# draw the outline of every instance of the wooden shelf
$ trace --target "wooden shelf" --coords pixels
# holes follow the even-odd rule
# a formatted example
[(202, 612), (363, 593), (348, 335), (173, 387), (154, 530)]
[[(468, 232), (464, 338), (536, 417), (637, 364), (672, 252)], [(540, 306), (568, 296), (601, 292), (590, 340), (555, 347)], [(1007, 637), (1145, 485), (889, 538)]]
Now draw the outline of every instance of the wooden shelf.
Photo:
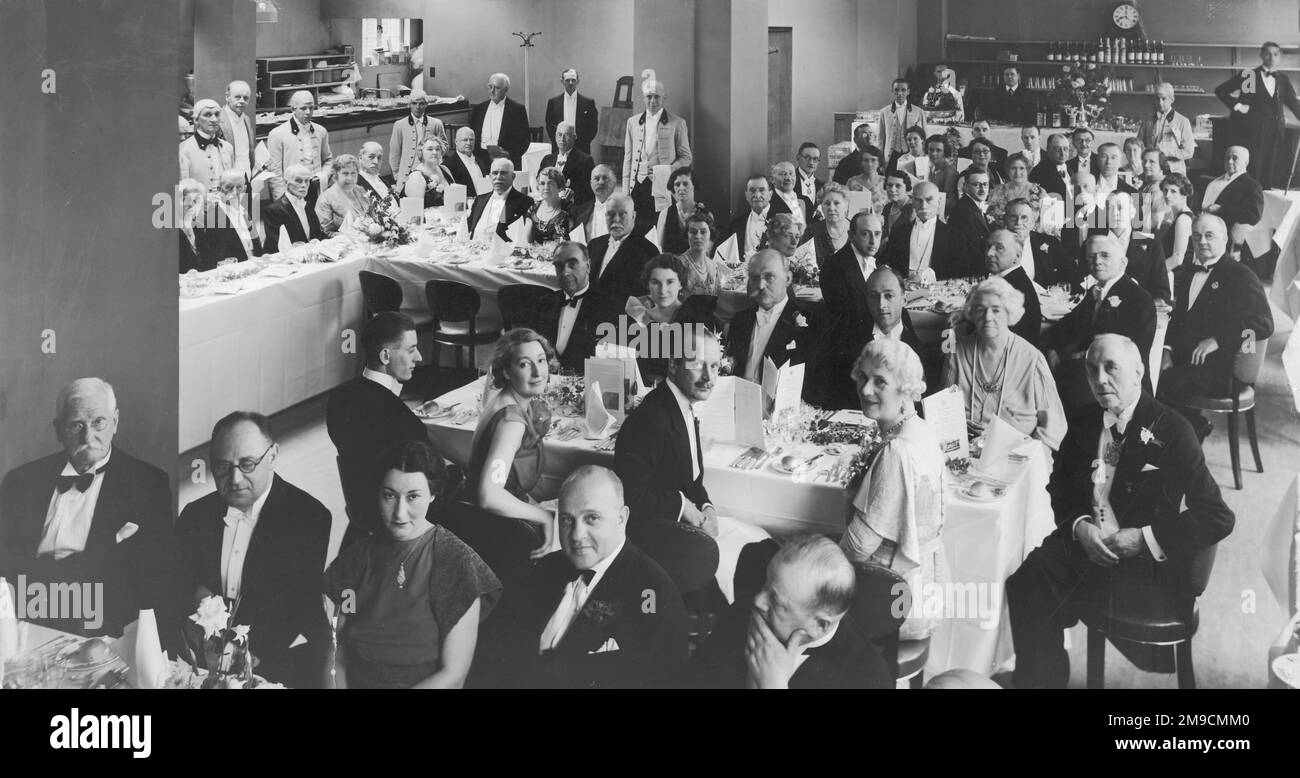
[[(1088, 62), (1079, 64), (1094, 64), (1101, 68), (1136, 68), (1152, 70), (1168, 69), (1173, 70), (1196, 70), (1237, 71), (1243, 69), (1241, 65), (1174, 65), (1170, 64), (1158, 65), (1123, 63), (1097, 63)], [(1011, 66), (1011, 65), (1060, 66), (1072, 64), (1064, 61), (1015, 60), (953, 59), (946, 59), (945, 63)], [(1300, 72), (1300, 68), (1277, 68), (1285, 72)]]
[[(947, 42), (981, 44), (1025, 45), (1044, 45), (1061, 42), (1076, 43), (1091, 42), (1076, 40), (1011, 40), (987, 38), (970, 38), (949, 33), (946, 37)], [(1261, 43), (1184, 43), (1168, 41), (1162, 42), (1166, 48), (1171, 47), (1242, 48), (1258, 49)], [(1294, 44), (1279, 44), (1283, 51), (1300, 49), (1300, 43)], [(1124, 36), (1108, 35), (1099, 37), (1115, 38)], [(1146, 40), (1160, 40), (1147, 38)]]
[(266, 73), (272, 77), (284, 74), (289, 74), (311, 72), (317, 72), (344, 69), (348, 65), (340, 65), (336, 66), (331, 66), (323, 68), (309, 68), (301, 69), (271, 70)]

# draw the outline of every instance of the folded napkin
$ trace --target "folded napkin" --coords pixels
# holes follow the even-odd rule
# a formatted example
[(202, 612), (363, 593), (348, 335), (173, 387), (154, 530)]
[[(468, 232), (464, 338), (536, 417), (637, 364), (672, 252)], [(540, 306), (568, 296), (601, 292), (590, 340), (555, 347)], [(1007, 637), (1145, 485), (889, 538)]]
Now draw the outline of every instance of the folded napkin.
[(417, 197), (402, 197), (400, 201), (400, 217), (403, 222), (417, 222), (422, 220), (423, 214), (423, 198)]
[(1027, 461), (1026, 448), (1022, 448), (1026, 443), (1037, 444), (1034, 440), (1020, 431), (1000, 417), (993, 417), (985, 428), (983, 448), (976, 469), (978, 473), (1005, 483), (1013, 483)]
[(125, 662), (128, 668), (126, 682), (136, 689), (159, 689), (165, 686), (169, 663), (161, 647), (155, 613), (150, 609), (140, 610), (137, 620), (126, 626), (122, 636), (111, 643), (112, 651)]
[(603, 437), (615, 418), (604, 407), (600, 386), (598, 382), (593, 382), (587, 386), (585, 393), (586, 423), (586, 436), (593, 439)]

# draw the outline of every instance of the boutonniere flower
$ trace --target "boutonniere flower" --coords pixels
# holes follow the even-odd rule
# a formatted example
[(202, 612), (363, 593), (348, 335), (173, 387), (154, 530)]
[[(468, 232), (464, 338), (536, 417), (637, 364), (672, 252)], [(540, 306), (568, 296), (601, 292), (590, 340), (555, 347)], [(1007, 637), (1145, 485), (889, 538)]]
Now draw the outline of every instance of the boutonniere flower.
[(796, 315), (795, 319), (795, 323), (797, 327), (802, 328), (807, 328), (809, 324), (805, 316), (801, 313)]
[(1139, 435), (1143, 444), (1147, 445), (1154, 444), (1159, 447), (1163, 447), (1163, 443), (1155, 437), (1149, 427), (1144, 427), (1140, 429)]
[(1216, 281), (1211, 284), (1211, 289), (1217, 290), (1219, 287), (1219, 282)]
[(1049, 247), (1049, 243), (1043, 242), (1045, 243), (1040, 244), (1039, 249), (1041, 251), (1048, 251)]
[(1107, 298), (1109, 306), (1113, 308), (1119, 306), (1122, 301), (1119, 297), (1115, 296), (1111, 296)]
[(615, 609), (612, 604), (604, 601), (588, 601), (583, 610), (586, 616), (597, 623), (604, 623), (612, 619), (615, 614)]

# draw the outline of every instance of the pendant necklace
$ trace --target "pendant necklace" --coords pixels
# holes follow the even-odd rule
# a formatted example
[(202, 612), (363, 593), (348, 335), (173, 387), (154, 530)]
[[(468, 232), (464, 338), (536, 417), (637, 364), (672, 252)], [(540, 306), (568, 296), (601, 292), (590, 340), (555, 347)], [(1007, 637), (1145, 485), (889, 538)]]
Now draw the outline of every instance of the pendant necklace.
[(399, 589), (404, 589), (407, 578), (405, 570), (405, 563), (411, 556), (418, 547), (418, 538), (413, 543), (412, 548), (408, 550), (399, 563), (396, 579)]
[(983, 360), (977, 351), (975, 357), (976, 368), (975, 379), (982, 390), (987, 394), (991, 394), (998, 393), (1001, 389), (1010, 349), (1006, 347), (1003, 352), (1003, 356), (1002, 363), (997, 374), (994, 378), (987, 380), (983, 379), (979, 375), (983, 368)]

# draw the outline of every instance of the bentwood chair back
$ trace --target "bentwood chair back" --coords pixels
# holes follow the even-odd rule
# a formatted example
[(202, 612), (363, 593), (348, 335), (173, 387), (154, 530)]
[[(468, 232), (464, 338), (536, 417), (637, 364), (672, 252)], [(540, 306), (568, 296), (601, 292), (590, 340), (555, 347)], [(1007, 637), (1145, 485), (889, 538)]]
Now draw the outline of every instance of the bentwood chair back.
[(1262, 459), (1259, 452), (1255, 421), (1255, 386), (1265, 361), (1267, 350), (1267, 340), (1249, 341), (1250, 349), (1246, 352), (1245, 345), (1234, 354), (1232, 380), (1229, 392), (1225, 395), (1198, 395), (1187, 401), (1188, 406), (1203, 411), (1229, 413), (1228, 431), (1231, 462), (1235, 489), (1243, 489), (1242, 483), (1239, 444), (1239, 415), (1244, 414), (1246, 421), (1248, 438), (1257, 471), (1263, 473)]

